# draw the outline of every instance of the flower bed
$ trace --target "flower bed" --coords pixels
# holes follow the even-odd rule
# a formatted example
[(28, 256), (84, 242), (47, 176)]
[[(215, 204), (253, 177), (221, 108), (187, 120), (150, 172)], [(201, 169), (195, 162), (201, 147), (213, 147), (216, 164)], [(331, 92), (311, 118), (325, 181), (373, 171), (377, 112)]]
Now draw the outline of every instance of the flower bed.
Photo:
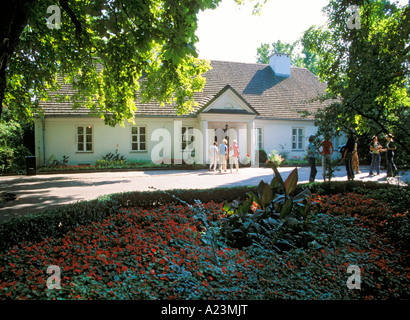
[[(215, 299), (409, 299), (410, 270), (406, 265), (409, 255), (406, 250), (395, 247), (388, 238), (386, 230), (392, 227), (397, 220), (409, 219), (404, 207), (402, 212), (393, 211), (388, 204), (354, 193), (332, 195), (313, 195), (312, 200), (319, 204), (312, 210), (310, 223), (325, 231), (330, 237), (321, 239), (319, 247), (312, 249), (296, 249), (280, 254), (257, 247), (240, 250), (227, 247), (218, 235), (220, 220), (225, 214), (220, 203), (208, 202), (200, 206), (176, 205), (160, 206), (150, 209), (134, 207), (120, 210), (100, 221), (78, 227), (61, 237), (47, 238), (38, 242), (24, 242), (14, 246), (0, 255), (0, 299)], [(362, 281), (361, 290), (347, 289), (346, 282), (350, 275), (346, 271), (349, 265), (356, 265), (360, 267)], [(47, 289), (47, 269), (50, 265), (59, 266), (61, 273), (61, 289)], [(202, 211), (204, 220), (197, 213)]]
[[(0, 291), (2, 298), (25, 299), (63, 297), (67, 299), (82, 299), (87, 298), (100, 299), (123, 298), (151, 299), (204, 298), (222, 298), (226, 295), (248, 290), (244, 281), (249, 271), (263, 266), (250, 258), (243, 252), (223, 247), (216, 252), (217, 258), (212, 256), (210, 248), (201, 241), (201, 223), (193, 218), (193, 209), (187, 206), (162, 206), (151, 210), (137, 209), (124, 210), (102, 221), (85, 227), (81, 226), (59, 239), (49, 239), (36, 243), (24, 243), (2, 255)], [(47, 275), (45, 271), (50, 264), (61, 267), (61, 290), (48, 290), (46, 284)], [(222, 212), (220, 206), (211, 202), (204, 206), (209, 217)], [(234, 285), (229, 288), (218, 285), (219, 281)]]
[(394, 242), (396, 235), (390, 236), (392, 232), (396, 233), (404, 224), (408, 224), (408, 208), (404, 207), (401, 211), (394, 211), (388, 203), (355, 193), (348, 193), (344, 194), (328, 195), (323, 196), (315, 195), (314, 200), (320, 203), (316, 211), (326, 214), (330, 214), (334, 216), (349, 216), (354, 218), (357, 231), (361, 233), (361, 241), (352, 231), (344, 236), (350, 241), (343, 250), (348, 254), (356, 256), (358, 260), (356, 264), (361, 267), (363, 282), (361, 296), (366, 299), (381, 298), (395, 298), (408, 299), (410, 295), (410, 268), (408, 262), (410, 257), (409, 252), (408, 237), (405, 244)]

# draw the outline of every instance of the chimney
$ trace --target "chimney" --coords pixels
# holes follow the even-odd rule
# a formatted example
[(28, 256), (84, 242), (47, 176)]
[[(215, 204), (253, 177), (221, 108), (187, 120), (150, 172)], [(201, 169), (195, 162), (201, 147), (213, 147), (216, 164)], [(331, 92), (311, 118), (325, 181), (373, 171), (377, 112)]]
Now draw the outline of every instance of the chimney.
[(290, 55), (286, 54), (278, 53), (273, 53), (269, 58), (269, 64), (276, 76), (283, 77), (290, 77)]

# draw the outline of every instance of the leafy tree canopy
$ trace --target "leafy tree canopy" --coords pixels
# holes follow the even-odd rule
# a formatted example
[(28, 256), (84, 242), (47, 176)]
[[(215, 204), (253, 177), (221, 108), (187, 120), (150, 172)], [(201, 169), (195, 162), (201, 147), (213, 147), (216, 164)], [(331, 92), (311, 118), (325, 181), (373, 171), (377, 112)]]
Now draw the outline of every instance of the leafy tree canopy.
[[(203, 88), (205, 80), (201, 75), (210, 68), (208, 62), (198, 59), (195, 47), (198, 39), (195, 33), (197, 26), (197, 15), (200, 10), (216, 8), (221, 0), (63, 0), (56, 1), (48, 0), (10, 0), (1, 4), (3, 16), (0, 20), (0, 105), (5, 105), (13, 115), (21, 121), (32, 119), (33, 113), (41, 113), (38, 101), (50, 99), (49, 92), (58, 90), (61, 85), (58, 76), (62, 76), (62, 81), (72, 84), (77, 93), (72, 98), (74, 108), (84, 106), (90, 109), (94, 114), (102, 117), (107, 124), (114, 125), (132, 118), (136, 110), (135, 99), (137, 92), (143, 103), (155, 99), (163, 103), (173, 103), (179, 114), (188, 112), (194, 104), (193, 93)], [(260, 0), (255, 6), (255, 13), (259, 10), (264, 0)], [(61, 94), (58, 101), (66, 101), (67, 97)], [(56, 18), (60, 10), (60, 26)], [(52, 5), (57, 7), (55, 11), (48, 9)], [(245, 0), (235, 0), (239, 5)], [(145, 81), (139, 81), (143, 75)], [(51, 28), (52, 24), (59, 28)]]
[(302, 39), (304, 46), (318, 57), (318, 74), (321, 79), (327, 82), (327, 94), (320, 99), (337, 99), (330, 106), (322, 109), (316, 116), (316, 123), (321, 133), (344, 131), (364, 135), (371, 135), (391, 132), (396, 136), (396, 140), (407, 159), (410, 152), (410, 119), (409, 115), (410, 99), (409, 93), (410, 57), (410, 6), (401, 7), (386, 0), (369, 0), (365, 1), (343, 0), (332, 0), (323, 10), (329, 17), (327, 26), (312, 26)]

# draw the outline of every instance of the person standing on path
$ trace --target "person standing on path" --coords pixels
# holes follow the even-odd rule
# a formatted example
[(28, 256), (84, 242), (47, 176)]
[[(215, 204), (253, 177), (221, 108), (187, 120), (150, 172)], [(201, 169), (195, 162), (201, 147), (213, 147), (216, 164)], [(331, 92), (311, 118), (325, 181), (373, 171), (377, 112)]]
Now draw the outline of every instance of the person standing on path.
[(380, 173), (380, 151), (382, 150), (382, 146), (380, 145), (378, 141), (378, 137), (375, 135), (374, 137), (373, 135), (372, 141), (370, 145), (370, 149), (372, 156), (370, 168), (369, 172), (369, 176), (373, 175), (373, 171), (375, 168), (378, 176)]
[(387, 173), (387, 177), (394, 177), (397, 173), (397, 168), (394, 162), (394, 158), (395, 150), (397, 150), (397, 148), (393, 140), (393, 135), (389, 133), (390, 134), (387, 134), (386, 138), (388, 142), (386, 146), (386, 157)]
[[(330, 139), (329, 135), (326, 135), (324, 139), (320, 144), (317, 150), (322, 157), (322, 171), (324, 182), (326, 181), (326, 162), (330, 162), (331, 161), (331, 157), (334, 151), (333, 145), (331, 141), (328, 139)], [(322, 147), (322, 151), (319, 151), (320, 147)]]
[(348, 140), (345, 146), (345, 152), (344, 150), (342, 161), (346, 162), (345, 163), (346, 170), (347, 174), (347, 179), (350, 180), (354, 180), (354, 173), (352, 163), (352, 159), (355, 148), (355, 140), (351, 135)]
[(352, 157), (352, 167), (356, 174), (360, 174), (359, 162), (358, 151), (358, 138), (356, 138), (355, 146), (354, 147), (354, 151)]
[(210, 146), (209, 151), (209, 158), (210, 160), (209, 171), (216, 171), (218, 160), (218, 150), (217, 143), (216, 141)]
[(237, 144), (237, 140), (233, 140), (233, 146), (232, 144), (229, 148), (229, 155), (230, 171), (232, 174), (233, 164), (235, 164), (236, 172), (237, 173), (238, 173), (239, 165), (239, 160), (238, 162), (239, 156), (239, 147)]
[(227, 140), (225, 139), (222, 140), (224, 141), (220, 144), (219, 149), (219, 172), (221, 173), (223, 169), (225, 173), (227, 171), (226, 167), (227, 157)]
[(316, 149), (313, 143), (314, 139), (314, 136), (310, 136), (309, 139), (309, 144), (307, 148), (308, 160), (308, 161), (310, 168), (310, 172), (309, 183), (311, 183), (315, 181), (316, 173), (317, 175), (316, 162)]

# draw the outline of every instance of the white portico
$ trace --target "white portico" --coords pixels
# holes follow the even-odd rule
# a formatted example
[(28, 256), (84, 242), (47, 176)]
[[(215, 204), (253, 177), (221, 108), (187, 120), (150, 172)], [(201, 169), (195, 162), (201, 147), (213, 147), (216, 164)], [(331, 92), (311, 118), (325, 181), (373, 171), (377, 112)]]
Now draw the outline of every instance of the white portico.
[(205, 162), (208, 162), (208, 147), (217, 141), (219, 145), (225, 137), (231, 144), (234, 139), (238, 141), (240, 153), (240, 161), (248, 155), (251, 157), (252, 163), (255, 163), (255, 147), (256, 143), (255, 122), (255, 117), (259, 114), (228, 84), (211, 100), (199, 112), (197, 117), (200, 123), (200, 129), (203, 134), (204, 140), (203, 152)]

